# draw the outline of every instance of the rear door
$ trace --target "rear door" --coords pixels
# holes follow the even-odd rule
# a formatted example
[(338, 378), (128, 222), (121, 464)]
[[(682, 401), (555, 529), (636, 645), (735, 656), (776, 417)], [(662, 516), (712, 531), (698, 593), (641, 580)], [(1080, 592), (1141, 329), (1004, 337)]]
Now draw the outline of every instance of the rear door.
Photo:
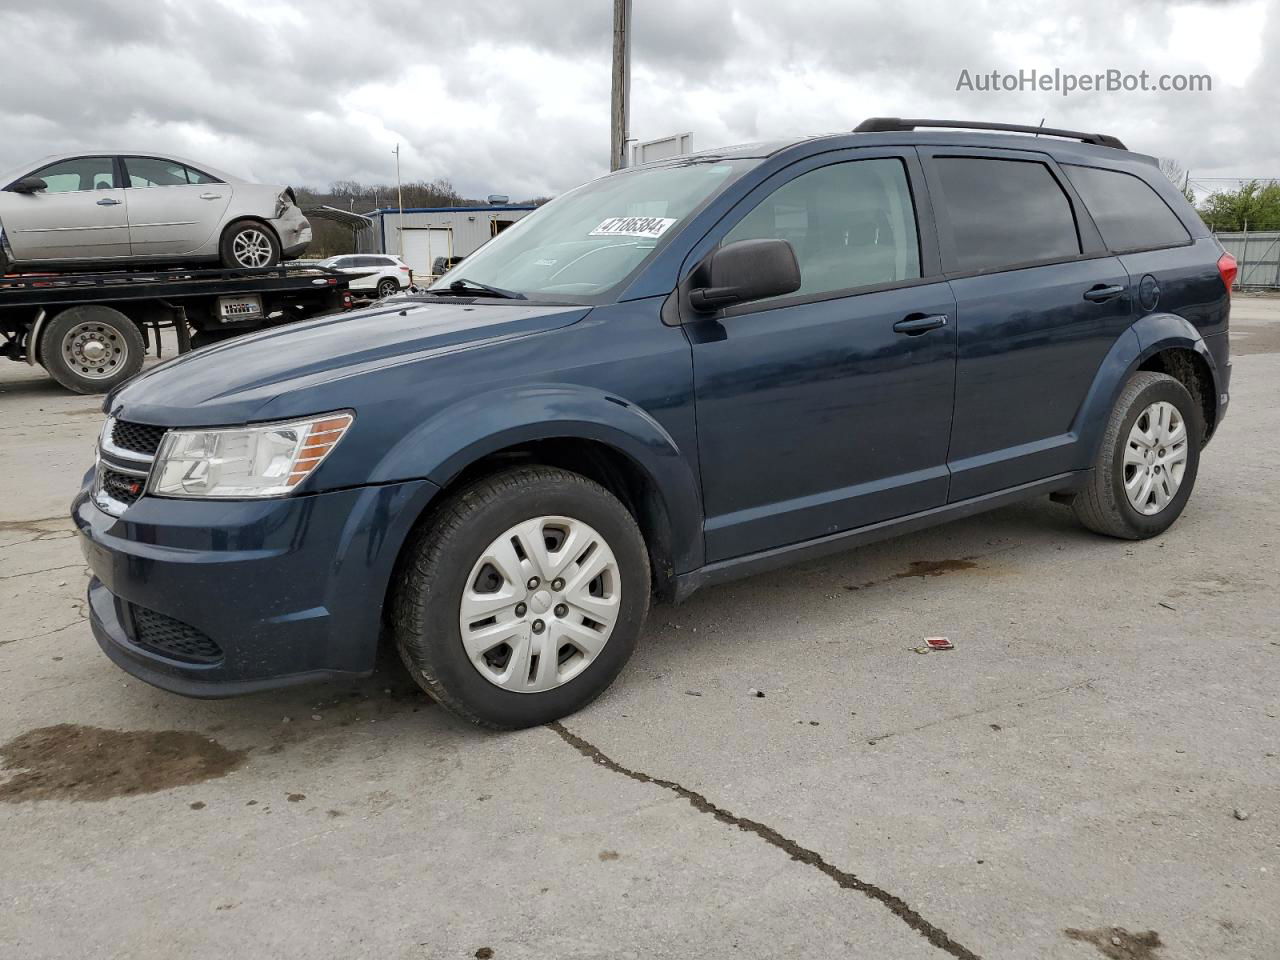
[(813, 156), (776, 174), (742, 200), (703, 244), (761, 238), (788, 239), (796, 252), (803, 284), (795, 294), (736, 307), (684, 324), (693, 346), (699, 451), (706, 518), (706, 558), (712, 562), (811, 539), (945, 504), (947, 488), (946, 450), (950, 432), (955, 366), (954, 298), (938, 271), (936, 249), (927, 213), (916, 213), (924, 191), (914, 151), (858, 149)]
[(957, 302), (958, 350), (955, 408), (948, 462), (952, 473), (949, 501), (955, 502), (1081, 468), (1074, 421), (1106, 355), (1133, 320), (1129, 277), (1119, 259), (1107, 253), (1092, 222), (1064, 175), (1048, 155), (1039, 152), (966, 148), (922, 149), (937, 221), (943, 265)]
[(115, 158), (108, 156), (86, 156), (57, 161), (25, 175), (44, 179), (48, 189), (32, 194), (15, 193), (9, 183), (0, 194), (0, 221), (16, 258), (21, 261), (95, 260), (127, 257), (130, 253), (125, 192), (120, 186)]
[(223, 216), (232, 198), (233, 186), (177, 161), (155, 157), (127, 156), (122, 158), (128, 191), (129, 233), (133, 256), (150, 257), (191, 254), (207, 244), (221, 225)]

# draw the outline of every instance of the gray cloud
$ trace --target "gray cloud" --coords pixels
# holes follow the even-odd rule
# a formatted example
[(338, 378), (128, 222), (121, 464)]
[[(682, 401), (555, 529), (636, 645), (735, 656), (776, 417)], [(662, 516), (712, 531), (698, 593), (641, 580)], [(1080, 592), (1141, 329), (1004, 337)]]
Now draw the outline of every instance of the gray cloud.
[[(208, 0), (199, 4), (161, 0), (45, 0), (41, 5), (0, 0), (6, 31), (0, 67), (0, 170), (63, 149), (143, 148), (184, 154), (261, 179), (317, 185), (341, 178), (387, 182), (393, 175), (392, 145), (401, 142), (405, 179), (448, 177), (470, 196), (496, 191), (520, 196), (557, 192), (603, 171), (607, 154), (611, 5), (602, 0), (428, 2), (381, 0), (354, 11), (350, 0)], [(691, 129), (699, 147), (848, 128), (868, 114), (927, 115), (1049, 123), (1115, 132), (1137, 149), (1176, 158), (1196, 175), (1280, 174), (1280, 135), (1273, 124), (1280, 102), (1280, 0), (1202, 4), (1145, 1), (1118, 8), (1113, 0), (1029, 0), (1007, 5), (962, 5), (932, 0), (829, 2), (635, 0), (632, 133), (641, 139)], [(961, 69), (1190, 72), (1231, 70), (1251, 50), (1262, 54), (1256, 69), (1234, 85), (1221, 75), (1209, 94), (973, 94), (954, 90)], [(1208, 10), (1231, 28), (1232, 46), (1187, 50), (1178, 18)]]

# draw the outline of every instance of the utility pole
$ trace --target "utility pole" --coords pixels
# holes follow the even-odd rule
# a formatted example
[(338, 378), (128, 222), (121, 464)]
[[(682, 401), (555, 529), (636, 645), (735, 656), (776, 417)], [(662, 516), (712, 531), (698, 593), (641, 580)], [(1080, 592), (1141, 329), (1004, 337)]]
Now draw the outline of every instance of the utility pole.
[(616, 170), (627, 166), (627, 148), (630, 137), (629, 124), (630, 80), (630, 29), (632, 13), (632, 0), (614, 0), (613, 37), (610, 170)]
[(404, 223), (403, 216), (404, 212), (400, 165), (400, 146), (398, 142), (393, 152), (396, 158), (396, 171), (398, 206), (399, 224), (398, 235), (399, 233), (398, 252), (401, 258), (403, 258), (404, 252)]

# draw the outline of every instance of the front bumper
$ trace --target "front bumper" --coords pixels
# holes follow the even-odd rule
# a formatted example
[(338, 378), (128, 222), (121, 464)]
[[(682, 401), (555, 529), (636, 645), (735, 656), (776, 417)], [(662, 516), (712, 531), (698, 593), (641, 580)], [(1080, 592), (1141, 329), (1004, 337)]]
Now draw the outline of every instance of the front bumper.
[[(438, 488), (424, 480), (262, 501), (196, 501), (143, 497), (116, 518), (92, 503), (90, 476), (71, 508), (92, 578), (88, 593), (91, 628), (102, 649), (119, 667), (156, 686), (188, 696), (224, 697), (345, 675), (367, 675), (373, 669), (381, 627), (383, 602), (401, 544)], [(194, 658), (152, 641), (156, 635), (139, 625), (156, 621), (176, 623), (207, 642), (204, 655)]]

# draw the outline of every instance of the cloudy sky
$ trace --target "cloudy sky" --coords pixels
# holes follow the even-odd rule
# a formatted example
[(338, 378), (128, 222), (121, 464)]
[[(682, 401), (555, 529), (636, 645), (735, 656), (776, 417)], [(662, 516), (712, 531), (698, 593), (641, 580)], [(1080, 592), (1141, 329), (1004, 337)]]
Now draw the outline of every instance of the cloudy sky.
[[(404, 179), (449, 178), (465, 196), (508, 193), (515, 197), (554, 194), (607, 169), (611, 0), (341, 0), (39, 0), (0, 0), (0, 170), (64, 149), (138, 148), (182, 154), (265, 181), (321, 186), (342, 178), (384, 183), (394, 179), (393, 145), (401, 142)], [(1046, 124), (1112, 132), (1140, 151), (1176, 159), (1197, 178), (1280, 175), (1280, 0), (1182, 3), (1151, 0), (1017, 0), (999, 3), (928, 0), (634, 0), (632, 135), (642, 140), (692, 130), (696, 148), (846, 129), (872, 115), (956, 117)], [(961, 72), (1054, 70), (1087, 74), (1107, 71), (1210, 74), (1212, 93), (957, 92)]]

